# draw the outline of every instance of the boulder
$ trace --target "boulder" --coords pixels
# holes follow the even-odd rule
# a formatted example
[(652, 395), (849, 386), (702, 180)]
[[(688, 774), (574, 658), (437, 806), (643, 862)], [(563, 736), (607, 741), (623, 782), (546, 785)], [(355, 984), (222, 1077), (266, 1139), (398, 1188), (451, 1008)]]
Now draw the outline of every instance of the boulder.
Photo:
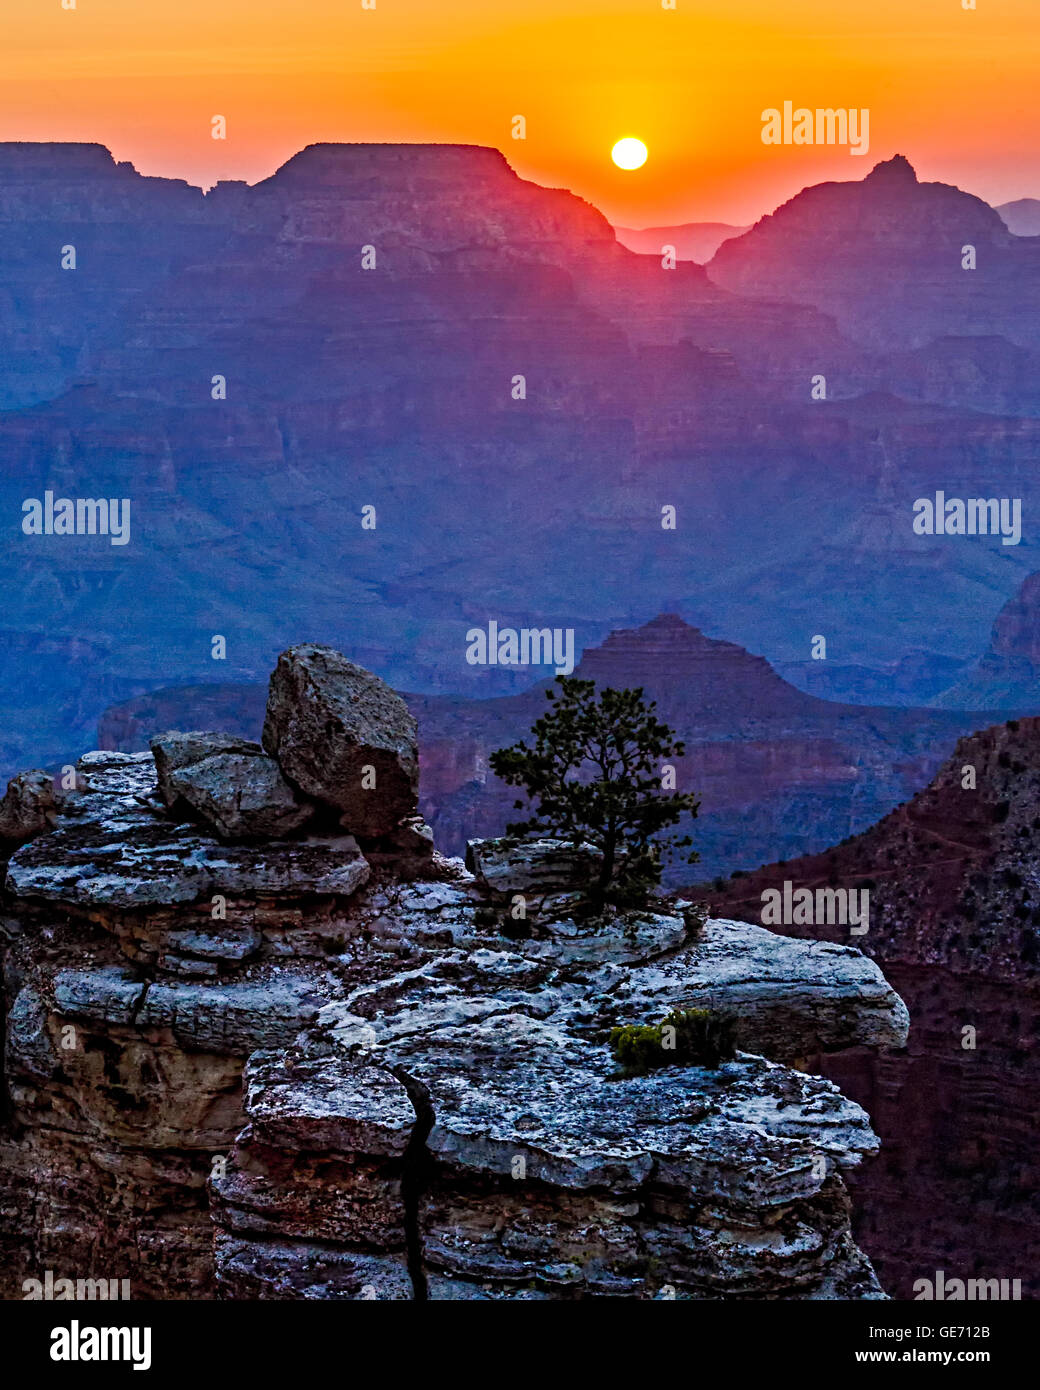
[(45, 771), (35, 769), (16, 775), (8, 784), (6, 792), (0, 804), (0, 842), (7, 842), (9, 847), (20, 845), (49, 830), (54, 822), (57, 811), (52, 779)]
[(167, 781), (168, 789), (189, 807), (224, 840), (281, 839), (302, 828), (312, 817), (315, 809), (312, 803), (299, 798), (273, 759), (263, 754), (229, 752), (216, 754), (170, 772)]
[(360, 838), (373, 839), (390, 833), (402, 818), (414, 814), (417, 806), (418, 782), (417, 725), (402, 699), (381, 679), (353, 663), (330, 647), (302, 643), (283, 652), (271, 677), (262, 745), (278, 762), (287, 778), (306, 795), (341, 812), (341, 825)]
[(154, 737), (149, 741), (155, 764), (158, 794), (168, 810), (184, 810), (177, 793), (170, 785), (170, 777), (175, 772), (184, 770), (217, 754), (262, 755), (263, 751), (259, 744), (228, 734), (217, 732), (182, 732), (170, 731)]

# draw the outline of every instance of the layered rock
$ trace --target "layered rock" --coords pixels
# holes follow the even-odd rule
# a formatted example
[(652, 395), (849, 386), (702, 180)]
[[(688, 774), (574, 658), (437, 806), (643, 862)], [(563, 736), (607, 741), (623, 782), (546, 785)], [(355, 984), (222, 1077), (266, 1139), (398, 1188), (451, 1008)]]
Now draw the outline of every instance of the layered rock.
[(178, 1297), (210, 1288), (212, 1259), (205, 1181), (243, 1123), (240, 1079), (246, 1058), (258, 1048), (286, 1045), (340, 991), (339, 973), (361, 980), (409, 957), (415, 936), (441, 931), (437, 911), (421, 906), (437, 884), (415, 895), (419, 907), (389, 920), (374, 901), (353, 907), (372, 870), (349, 835), (228, 846), (191, 824), (173, 823), (160, 804), (152, 755), (94, 753), (76, 764), (77, 791), (65, 795), (54, 829), (15, 853), (8, 867), (2, 933), (6, 1030), (0, 1196), (6, 1296), (18, 1296), (21, 1281), (42, 1268), (127, 1276), (137, 1297)]
[[(702, 938), (690, 939), (681, 914), (618, 922), (629, 934), (646, 927), (635, 959), (605, 961), (547, 923), (541, 939), (508, 942), (481, 934), (480, 890), (465, 878), (443, 917), (451, 941), (421, 966), (355, 989), (324, 1008), (288, 1051), (266, 1051), (251, 1058), (245, 1083), (248, 1127), (238, 1139), (225, 1175), (214, 1178), (218, 1279), (226, 1296), (501, 1298), (506, 1297), (879, 1297), (878, 1284), (850, 1240), (840, 1174), (876, 1148), (865, 1115), (829, 1085), (765, 1058), (851, 1045), (901, 1046), (907, 1033), (904, 1007), (867, 960), (847, 948), (828, 961), (812, 947), (725, 922), (710, 922)], [(718, 1070), (674, 1065), (644, 1077), (621, 1077), (605, 1043), (610, 1024), (707, 1004), (736, 1016), (741, 1053)], [(586, 942), (603, 933), (585, 926)]]
[[(861, 181), (823, 183), (803, 190), (743, 235), (723, 242), (709, 265), (709, 274), (719, 284), (742, 293), (779, 296), (814, 305), (835, 317), (852, 337), (889, 348), (907, 341), (907, 324), (913, 324), (909, 339), (917, 345), (942, 336), (978, 334), (985, 322), (990, 332), (1036, 350), (1036, 303), (1031, 286), (1022, 294), (1014, 291), (1021, 275), (1030, 283), (1036, 264), (1036, 245), (1014, 237), (996, 211), (980, 199), (950, 185), (920, 182), (908, 159), (899, 155), (880, 163)], [(977, 269), (967, 273), (962, 264), (966, 244), (977, 250)]]
[[(501, 894), (488, 893), (458, 864), (430, 856), (425, 879), (403, 882), (388, 857), (373, 871), (349, 836), (230, 846), (168, 818), (150, 755), (93, 753), (82, 758), (54, 829), (20, 849), (9, 862), (4, 927), (6, 1121), (0, 1134), (6, 1293), (40, 1269), (128, 1276), (136, 1296), (177, 1297), (219, 1289), (224, 1297), (561, 1298), (580, 1297), (881, 1297), (875, 1276), (851, 1239), (841, 1174), (877, 1148), (865, 1114), (826, 1082), (789, 1069), (795, 1057), (836, 1048), (901, 1044), (906, 1011), (875, 968), (855, 951), (796, 942), (719, 920), (702, 927), (681, 902), (596, 923), (543, 910), (520, 939), (503, 936)], [(739, 1054), (717, 1071), (673, 1065), (643, 1078), (618, 1078), (605, 1038), (612, 1025), (703, 1004), (736, 1015)], [(504, 862), (505, 846), (482, 846), (483, 863)], [(208, 1206), (216, 1222), (215, 1268)]]

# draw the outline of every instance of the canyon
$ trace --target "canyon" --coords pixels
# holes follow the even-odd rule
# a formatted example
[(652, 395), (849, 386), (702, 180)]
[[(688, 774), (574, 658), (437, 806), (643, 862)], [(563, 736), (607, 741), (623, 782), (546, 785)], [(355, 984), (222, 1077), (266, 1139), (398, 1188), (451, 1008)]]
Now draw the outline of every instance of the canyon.
[[(672, 271), (619, 245), (607, 221), (581, 198), (520, 180), (498, 151), (465, 146), (311, 145), (258, 185), (222, 182), (207, 193), (174, 180), (144, 177), (97, 145), (0, 144), (0, 513), (12, 526), (0, 563), (8, 604), (0, 701), (2, 776), (33, 762), (73, 759), (87, 729), (119, 695), (211, 681), (254, 683), (300, 633), (336, 645), (404, 690), (475, 698), (518, 693), (525, 673), (466, 664), (464, 635), (493, 615), (508, 626), (573, 628), (579, 650), (669, 610), (794, 670), (821, 632), (854, 700), (885, 691), (885, 672), (908, 656), (901, 703), (928, 704), (939, 672), (976, 657), (995, 613), (1033, 568), (1029, 537), (1007, 550), (911, 533), (911, 502), (922, 495), (1013, 495), (1034, 514), (1038, 397), (1030, 315), (1040, 271), (1034, 247), (967, 192), (918, 181), (908, 163), (881, 164), (865, 179), (811, 189), (720, 248), (707, 267), (683, 261)], [(15, 531), (24, 498), (129, 497), (135, 526), (126, 547), (93, 535), (53, 537), (45, 552)], [(945, 268), (947, 248), (973, 238), (982, 257), (977, 273)], [(24, 687), (37, 690), (31, 730), (18, 699)], [(810, 380), (826, 375), (827, 399), (810, 400)], [(226, 663), (212, 662), (213, 636), (226, 638)], [(664, 505), (676, 508), (676, 530), (659, 526)], [(45, 680), (31, 650), (49, 643)], [(362, 247), (376, 247), (375, 269), (362, 268)], [(62, 248), (73, 245), (76, 269), (62, 269)], [(375, 507), (376, 529), (362, 527), (362, 508)], [(525, 400), (510, 392), (516, 374), (526, 377)], [(212, 398), (214, 375), (225, 379), (226, 399)]]
[[(857, 1202), (857, 1235), (894, 1297), (910, 1298), (914, 1282), (943, 1268), (949, 1277), (1021, 1277), (1025, 1298), (1036, 1298), (1039, 1217), (1034, 1129), (1040, 1001), (1036, 837), (1040, 831), (1040, 719), (1014, 720), (962, 739), (930, 785), (871, 828), (822, 854), (766, 866), (702, 891), (712, 911), (759, 923), (763, 890), (783, 885), (861, 884), (871, 891), (871, 929), (854, 944), (880, 963), (907, 1003), (913, 1021), (906, 1050), (875, 1060), (862, 1054), (821, 1060), (821, 1069), (869, 1109), (881, 1133), (883, 1159), (852, 1182)], [(848, 929), (788, 926), (774, 928), (788, 935), (845, 941)]]
[[(7, 609), (0, 641), (0, 776), (31, 766), (74, 777), (47, 805), (44, 774), (20, 780), (4, 802), (2, 1220), (6, 1270), (128, 1276), (139, 1297), (481, 1297), (849, 1297), (908, 1296), (918, 1277), (1024, 1277), (1035, 1256), (1034, 1076), (1036, 728), (1036, 543), (1040, 238), (1012, 235), (996, 212), (965, 191), (922, 181), (901, 156), (850, 182), (817, 185), (718, 246), (707, 265), (633, 253), (581, 198), (519, 180), (499, 151), (469, 146), (310, 145), (262, 183), (201, 188), (141, 175), (97, 145), (0, 144), (0, 512), (10, 523), (0, 562)], [(592, 942), (559, 902), (537, 903), (529, 937), (509, 935), (481, 864), (515, 808), (487, 770), (488, 753), (523, 736), (546, 703), (529, 670), (468, 664), (466, 632), (500, 625), (573, 632), (579, 677), (644, 688), (687, 745), (678, 780), (704, 800), (694, 831), (703, 886), (672, 864), (661, 908)], [(334, 646), (402, 691), (420, 734), (415, 812), (353, 836), (262, 739), (274, 659), (299, 639)], [(717, 1074), (614, 1077), (607, 1028), (708, 1001), (744, 1017), (741, 1055)], [(827, 887), (833, 875), (871, 888), (871, 930), (853, 944), (762, 932), (760, 891), (788, 880)], [(938, 494), (1021, 500), (1022, 541), (913, 534), (913, 500)], [(22, 535), (22, 502), (48, 495), (132, 502), (132, 537)], [(178, 792), (167, 805), (151, 741), (178, 728), (235, 737), (176, 769)], [(595, 1156), (591, 1171), (574, 1160), (579, 1134)], [(233, 840), (274, 824), (283, 838)]]

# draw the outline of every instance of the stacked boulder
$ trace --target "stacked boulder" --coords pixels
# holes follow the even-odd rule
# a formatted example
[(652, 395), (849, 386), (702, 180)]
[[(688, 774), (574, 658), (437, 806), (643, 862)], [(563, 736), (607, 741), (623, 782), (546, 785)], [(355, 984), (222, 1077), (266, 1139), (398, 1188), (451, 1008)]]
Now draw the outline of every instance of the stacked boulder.
[(407, 850), (432, 850), (432, 839), (416, 815), (419, 770), (416, 723), (402, 699), (379, 679), (329, 647), (303, 643), (283, 653), (271, 678), (261, 745), (220, 733), (164, 733), (151, 741), (158, 777), (158, 793), (168, 811), (195, 817), (226, 842), (278, 839), (312, 829), (345, 831), (385, 853), (400, 845)]
[[(438, 855), (416, 811), (416, 726), (395, 692), (330, 649), (307, 645), (284, 653), (273, 676), (262, 745), (214, 733), (163, 734), (147, 754), (87, 753), (77, 764), (76, 789), (56, 798), (31, 774), (7, 798), (17, 822), (0, 916), (5, 1032), (0, 1150), (0, 1249), (7, 1298), (47, 1269), (62, 1277), (129, 1278), (134, 1297), (318, 1298), (881, 1297), (870, 1264), (852, 1242), (842, 1172), (877, 1147), (866, 1116), (829, 1082), (791, 1069), (800, 1057), (845, 1047), (902, 1045), (906, 1010), (873, 963), (850, 947), (784, 938), (742, 923), (703, 920), (691, 904), (668, 902), (591, 921), (580, 910), (596, 851), (552, 841), (473, 841), (467, 867)], [(735, 1016), (738, 1054), (717, 1068), (676, 1064), (639, 1078), (619, 1075), (607, 1041), (612, 1027), (702, 1006)]]

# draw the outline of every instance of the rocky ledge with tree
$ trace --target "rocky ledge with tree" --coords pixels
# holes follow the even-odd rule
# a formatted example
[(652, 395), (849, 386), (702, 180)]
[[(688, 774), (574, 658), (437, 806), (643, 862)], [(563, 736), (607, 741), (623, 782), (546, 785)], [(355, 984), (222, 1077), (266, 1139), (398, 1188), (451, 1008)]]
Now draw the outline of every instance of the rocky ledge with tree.
[[(907, 1012), (874, 963), (846, 945), (785, 939), (753, 925), (704, 918), (692, 902), (651, 897), (656, 835), (692, 804), (651, 806), (650, 765), (672, 742), (663, 725), (650, 734), (637, 692), (602, 692), (599, 705), (644, 748), (615, 787), (574, 790), (571, 818), (558, 821), (543, 794), (541, 820), (562, 833), (473, 843), (466, 865), (440, 857), (416, 812), (416, 727), (396, 694), (336, 652), (309, 644), (283, 653), (273, 680), (262, 746), (207, 733), (162, 735), (149, 754), (86, 753), (52, 803), (38, 777), (19, 783), (8, 799), (14, 828), (1, 925), (5, 1021), (0, 1183), (6, 1297), (45, 1269), (68, 1276), (129, 1277), (134, 1297), (536, 1299), (596, 1297), (877, 1298), (884, 1295), (850, 1232), (842, 1173), (878, 1147), (866, 1115), (831, 1083), (796, 1070), (800, 1057), (854, 1046), (901, 1047)], [(577, 708), (550, 731), (596, 717), (591, 691), (574, 691)], [(620, 829), (613, 866), (600, 832), (602, 811)]]

